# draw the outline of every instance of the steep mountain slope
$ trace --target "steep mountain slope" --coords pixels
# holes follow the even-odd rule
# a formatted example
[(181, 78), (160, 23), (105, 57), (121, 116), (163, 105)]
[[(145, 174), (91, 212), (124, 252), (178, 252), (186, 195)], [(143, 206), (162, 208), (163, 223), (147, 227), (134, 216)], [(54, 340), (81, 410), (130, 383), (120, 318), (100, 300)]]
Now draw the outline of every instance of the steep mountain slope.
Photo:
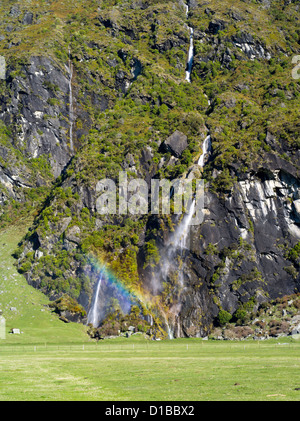
[[(206, 336), (221, 310), (233, 313), (244, 308), (257, 308), (260, 303), (299, 291), (299, 118), (299, 82), (292, 77), (292, 58), (299, 53), (298, 1), (189, 1), (159, 1), (104, 1), (31, 3), (32, 7), (6, 1), (2, 1), (1, 50), (7, 61), (6, 81), (1, 81), (2, 125), (0, 175), (3, 202), (12, 212), (12, 200), (39, 205), (35, 222), (17, 251), (19, 267), (29, 283), (41, 289), (54, 300), (66, 292), (89, 311), (103, 265), (107, 270), (101, 297), (103, 315), (127, 310), (132, 304), (139, 319), (144, 319), (158, 331), (162, 328), (172, 336)], [(168, 273), (164, 269), (172, 233), (180, 221), (173, 215), (125, 214), (101, 215), (99, 180), (108, 178), (118, 183), (120, 171), (127, 171), (128, 181), (140, 177), (150, 185), (151, 179), (186, 177), (191, 172), (206, 180), (204, 222), (190, 229), (190, 247), (175, 251)], [(197, 164), (206, 135), (210, 135), (211, 148), (202, 170)], [(193, 61), (190, 84), (185, 78), (191, 33), (193, 37)], [(120, 281), (124, 290), (115, 288)]]

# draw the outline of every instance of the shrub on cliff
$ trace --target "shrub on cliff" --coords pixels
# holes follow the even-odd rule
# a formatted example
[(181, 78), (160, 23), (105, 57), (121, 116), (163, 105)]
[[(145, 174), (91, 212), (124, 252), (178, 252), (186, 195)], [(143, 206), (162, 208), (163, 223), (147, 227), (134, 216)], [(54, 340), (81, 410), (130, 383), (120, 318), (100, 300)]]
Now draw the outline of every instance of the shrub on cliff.
[(220, 310), (219, 314), (218, 315), (218, 321), (221, 326), (225, 326), (228, 322), (229, 323), (232, 318), (232, 315), (228, 312), (224, 310)]

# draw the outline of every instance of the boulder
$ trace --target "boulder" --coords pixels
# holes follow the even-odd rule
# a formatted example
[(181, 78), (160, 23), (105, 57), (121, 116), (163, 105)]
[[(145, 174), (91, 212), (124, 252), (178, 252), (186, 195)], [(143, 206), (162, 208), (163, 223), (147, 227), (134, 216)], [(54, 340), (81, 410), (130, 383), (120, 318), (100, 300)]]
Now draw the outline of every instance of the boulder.
[(294, 335), (300, 334), (300, 324), (296, 326), (292, 329), (291, 334)]
[(220, 31), (225, 29), (225, 22), (221, 20), (217, 19), (215, 20), (214, 20), (209, 23), (208, 32), (211, 34), (215, 35)]
[(177, 130), (162, 143), (161, 149), (167, 152), (169, 151), (177, 158), (181, 156), (184, 150), (188, 147), (187, 136), (181, 132)]
[(74, 243), (79, 244), (80, 242), (80, 237), (81, 231), (79, 227), (75, 225), (69, 229), (65, 234), (65, 238), (70, 241)]
[(22, 22), (22, 24), (27, 25), (31, 25), (33, 22), (33, 13), (31, 12), (26, 12), (24, 15)]

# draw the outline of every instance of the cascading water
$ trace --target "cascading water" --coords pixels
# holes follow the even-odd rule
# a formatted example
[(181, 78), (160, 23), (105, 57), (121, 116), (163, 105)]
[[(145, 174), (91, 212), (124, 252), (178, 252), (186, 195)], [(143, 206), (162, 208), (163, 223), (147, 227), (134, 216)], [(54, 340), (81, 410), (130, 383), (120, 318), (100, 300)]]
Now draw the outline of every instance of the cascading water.
[(206, 155), (210, 152), (211, 148), (211, 137), (209, 134), (205, 139), (202, 146), (202, 152), (201, 156), (200, 156), (198, 161), (198, 165), (202, 168), (204, 167), (205, 159)]
[(103, 275), (102, 273), (101, 273), (98, 281), (95, 293), (93, 299), (91, 307), (88, 314), (87, 323), (91, 323), (94, 327), (98, 327), (100, 320), (99, 308), (100, 292)]
[[(174, 240), (174, 245), (178, 250), (178, 248), (182, 249), (187, 248), (187, 238), (189, 231), (190, 224), (194, 214), (196, 202), (196, 200), (194, 199), (189, 209), (189, 212), (185, 215), (175, 231)], [(199, 158), (198, 163), (199, 167), (204, 168), (205, 159), (206, 155), (210, 152), (211, 148), (211, 137), (209, 134), (205, 139), (202, 146), (202, 153)]]
[[(188, 28), (190, 32), (190, 42), (188, 56), (187, 64), (186, 75), (185, 79), (190, 83), (191, 81), (191, 72), (193, 63), (194, 49), (193, 40), (194, 36), (194, 32), (192, 27), (188, 27)], [(188, 16), (189, 10), (189, 6), (187, 5), (185, 5), (186, 9), (186, 16)]]
[(166, 328), (167, 326), (168, 335), (169, 339), (174, 339), (174, 336), (172, 331), (168, 322), (168, 320), (164, 311), (162, 309), (161, 312), (163, 315), (165, 320)]
[[(164, 253), (161, 257), (160, 268), (157, 278), (165, 282), (171, 276), (176, 274), (178, 283), (177, 292), (177, 304), (174, 303), (168, 314), (172, 321), (169, 321), (164, 311), (161, 312), (164, 318), (169, 339), (173, 339), (176, 324), (178, 338), (180, 335), (180, 328), (179, 315), (181, 308), (181, 296), (185, 288), (184, 275), (184, 254), (188, 248), (188, 241), (190, 230), (191, 221), (194, 215), (196, 203), (195, 197), (188, 208), (190, 210), (183, 217), (181, 221), (177, 226), (174, 233), (170, 238), (165, 248)], [(198, 160), (198, 165), (203, 168), (207, 154), (211, 151), (211, 137), (209, 134), (205, 139), (202, 146), (202, 153)], [(156, 285), (158, 291), (159, 285), (157, 286), (155, 278), (154, 282)], [(171, 327), (171, 323), (173, 327), (173, 331)]]
[[(183, 216), (181, 221), (177, 226), (174, 233), (171, 237), (166, 246), (163, 256), (161, 256), (161, 262), (159, 272), (156, 278), (164, 281), (168, 280), (172, 272), (176, 274), (178, 283), (177, 296), (177, 304), (174, 304), (169, 311), (169, 316), (173, 321), (173, 331), (171, 328), (170, 323), (164, 311), (161, 311), (164, 318), (168, 333), (169, 339), (173, 339), (176, 325), (177, 330), (177, 336), (180, 337), (180, 326), (179, 315), (181, 308), (181, 295), (185, 288), (184, 277), (184, 265), (183, 263), (185, 250), (188, 250), (188, 241), (191, 222), (194, 215), (196, 203), (195, 197), (189, 204), (187, 213)], [(194, 54), (194, 46), (193, 44), (194, 32), (192, 27), (188, 27), (190, 34), (190, 41), (187, 64), (186, 75), (186, 81), (191, 82), (191, 76)], [(202, 153), (197, 162), (200, 168), (204, 167), (206, 157), (211, 149), (211, 137), (209, 134), (205, 139), (202, 146)], [(155, 278), (153, 284), (154, 290), (159, 290), (160, 284)], [(186, 16), (188, 16), (189, 10), (189, 6), (185, 4)]]
[(74, 149), (73, 144), (73, 121), (74, 117), (73, 108), (73, 95), (72, 86), (73, 70), (73, 66), (71, 61), (70, 52), (70, 47), (68, 52), (69, 54), (68, 72), (69, 74), (69, 122), (70, 126), (69, 130), (70, 146), (72, 153)]
[(193, 33), (193, 28), (189, 27), (190, 35), (190, 43), (188, 55), (187, 68), (186, 73), (186, 77), (185, 79), (189, 82), (191, 82), (191, 73), (193, 61), (193, 55), (194, 51), (193, 42), (193, 37), (194, 31)]

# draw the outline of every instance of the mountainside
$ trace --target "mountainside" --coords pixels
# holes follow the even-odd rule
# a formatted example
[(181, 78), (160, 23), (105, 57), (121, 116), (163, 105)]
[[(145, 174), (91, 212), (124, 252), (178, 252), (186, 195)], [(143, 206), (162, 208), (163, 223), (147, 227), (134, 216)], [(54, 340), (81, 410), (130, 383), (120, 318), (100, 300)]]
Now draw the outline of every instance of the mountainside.
[[(1, 1), (0, 54), (6, 59), (6, 76), (0, 83), (0, 151), (1, 227), (11, 223), (23, 213), (35, 212), (34, 223), (15, 252), (19, 270), (31, 284), (56, 300), (66, 294), (80, 304), (77, 319), (96, 327), (114, 322), (137, 325), (157, 336), (207, 336), (220, 321), (220, 314), (229, 313), (235, 317), (243, 311), (256, 311), (262, 303), (300, 292), (300, 186), (299, 121), (300, 89), (293, 58), (299, 54), (299, 1), (182, 1), (72, 0), (22, 3), (9, 1)], [(120, 202), (119, 172), (126, 172), (128, 183), (135, 179), (145, 180), (150, 191), (151, 179), (184, 179), (192, 175), (205, 181), (204, 221), (179, 237), (185, 217), (144, 212), (137, 214), (114, 212), (102, 215), (101, 180), (108, 179), (116, 183), (117, 206)], [(92, 310), (97, 312), (96, 320), (91, 318)]]

